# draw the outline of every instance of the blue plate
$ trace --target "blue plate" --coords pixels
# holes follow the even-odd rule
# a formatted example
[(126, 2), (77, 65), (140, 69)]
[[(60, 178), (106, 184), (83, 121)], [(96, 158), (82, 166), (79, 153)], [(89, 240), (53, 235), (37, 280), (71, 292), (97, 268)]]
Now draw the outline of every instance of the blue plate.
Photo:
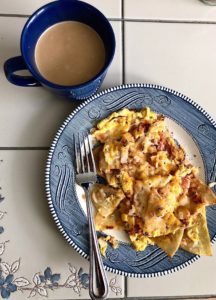
[[(206, 112), (199, 106), (187, 97), (170, 89), (159, 86), (147, 84), (132, 84), (112, 88), (98, 93), (82, 104), (68, 117), (58, 131), (50, 149), (46, 172), (46, 189), (50, 209), (56, 223), (60, 231), (68, 242), (83, 256), (87, 258), (89, 253), (88, 230), (87, 219), (78, 199), (75, 188), (73, 167), (72, 162), (73, 153), (72, 136), (78, 132), (89, 132), (96, 123), (110, 114), (125, 107), (132, 109), (140, 109), (143, 107), (148, 106), (153, 110), (166, 116), (183, 129), (191, 138), (199, 151), (202, 162), (203, 170), (206, 182), (216, 181), (216, 124)], [(127, 243), (120, 243), (119, 248), (113, 249), (109, 246), (107, 250), (107, 256), (104, 260), (105, 268), (110, 271), (127, 276), (140, 277), (149, 277), (167, 274), (180, 269), (188, 265), (197, 260), (199, 256), (194, 255), (180, 249), (171, 260), (162, 250), (155, 246), (149, 246), (145, 251), (137, 252)], [(210, 236), (212, 241), (215, 240), (216, 228), (216, 210), (214, 206), (207, 208), (207, 217)]]

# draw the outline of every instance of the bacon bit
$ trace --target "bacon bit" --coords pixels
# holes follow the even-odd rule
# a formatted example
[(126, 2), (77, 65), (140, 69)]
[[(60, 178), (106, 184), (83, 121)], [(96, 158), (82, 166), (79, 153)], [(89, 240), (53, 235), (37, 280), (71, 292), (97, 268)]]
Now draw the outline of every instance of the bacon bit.
[(181, 221), (183, 225), (188, 226), (189, 222), (187, 219), (183, 219), (179, 220)]
[(113, 226), (108, 225), (107, 224), (106, 229), (113, 229), (115, 227)]
[(163, 120), (165, 120), (165, 116), (163, 115), (158, 115), (157, 120), (165, 121)]
[(104, 140), (108, 137), (107, 136), (105, 133), (101, 133), (98, 138), (98, 139), (103, 140)]
[(159, 151), (163, 151), (165, 147), (164, 143), (161, 141), (159, 141), (157, 148)]
[(155, 162), (150, 159), (150, 157), (147, 157), (146, 160), (149, 164), (150, 166), (155, 167)]
[(190, 177), (188, 176), (186, 176), (182, 178), (182, 188), (185, 190), (189, 189), (190, 185)]
[(140, 230), (140, 228), (138, 224), (135, 224), (134, 229), (135, 232), (139, 232)]
[(165, 149), (168, 153), (169, 157), (173, 159), (174, 158), (173, 155), (173, 150), (172, 146), (167, 143), (166, 142)]
[(112, 169), (113, 176), (114, 175), (118, 175), (120, 173), (119, 169)]
[(166, 139), (165, 133), (163, 132), (161, 132), (160, 135), (160, 139), (158, 145), (158, 150), (161, 151), (165, 150), (165, 146), (167, 142)]
[(191, 183), (188, 193), (189, 191), (189, 195), (192, 197), (196, 196), (196, 190), (194, 189), (193, 182), (191, 182)]
[(167, 151), (169, 156), (169, 157), (173, 158), (174, 154), (173, 156), (173, 148), (168, 142), (166, 138), (166, 136), (164, 132), (162, 132), (160, 136), (161, 136), (158, 144), (158, 150), (161, 151)]
[(142, 124), (144, 125), (143, 128), (145, 133), (149, 131), (150, 125), (151, 124)]
[(140, 131), (141, 130), (143, 130), (144, 133), (147, 133), (148, 132), (151, 125), (148, 123), (141, 123), (139, 126)]
[(126, 198), (125, 204), (126, 206), (130, 206), (131, 202), (130, 199)]
[(159, 211), (163, 210), (163, 208), (159, 206), (154, 209), (159, 212)]
[(149, 217), (154, 217), (155, 216), (155, 212), (153, 211), (149, 213)]
[(192, 198), (192, 201), (197, 204), (203, 204), (204, 203), (202, 199), (199, 197), (196, 197)]
[(202, 199), (196, 192), (194, 189), (195, 188), (190, 188), (189, 191), (189, 196), (192, 201), (197, 204), (202, 204), (204, 203)]
[(162, 212), (163, 208), (159, 206), (155, 208), (155, 213), (158, 218), (161, 214), (161, 210)]
[(170, 175), (174, 176), (176, 171), (176, 169), (174, 169), (170, 171)]
[(162, 188), (158, 188), (158, 193), (160, 194), (164, 194), (164, 189)]
[(128, 144), (128, 141), (126, 139), (122, 139), (121, 142), (121, 143), (125, 148)]
[(141, 229), (138, 224), (134, 224), (136, 225), (131, 229), (129, 230), (129, 234), (132, 235), (137, 233), (141, 233), (142, 232)]
[(137, 127), (137, 125), (136, 124), (132, 124), (129, 131), (130, 133), (134, 133), (133, 132)]

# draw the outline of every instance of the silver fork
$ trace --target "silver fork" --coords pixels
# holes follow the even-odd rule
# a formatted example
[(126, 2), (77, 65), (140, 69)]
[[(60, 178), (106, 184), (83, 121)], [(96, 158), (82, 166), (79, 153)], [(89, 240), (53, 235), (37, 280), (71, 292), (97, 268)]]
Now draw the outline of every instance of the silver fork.
[(77, 140), (74, 135), (74, 142), (75, 164), (76, 180), (77, 184), (83, 187), (86, 197), (87, 209), (87, 213), (89, 228), (90, 256), (89, 254), (90, 261), (89, 282), (89, 294), (92, 299), (106, 299), (108, 294), (108, 283), (102, 260), (98, 244), (96, 231), (95, 229), (93, 216), (91, 199), (90, 192), (91, 185), (96, 182), (97, 177), (96, 172), (96, 168), (92, 148), (91, 142), (88, 135), (86, 136), (78, 134)]

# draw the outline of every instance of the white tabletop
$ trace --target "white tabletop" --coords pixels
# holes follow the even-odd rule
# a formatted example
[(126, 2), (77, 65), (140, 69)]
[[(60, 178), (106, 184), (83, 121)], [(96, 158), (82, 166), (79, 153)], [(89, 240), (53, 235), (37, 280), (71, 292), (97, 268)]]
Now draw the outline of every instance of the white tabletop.
[[(30, 293), (36, 299), (42, 299), (47, 296), (51, 299), (67, 299), (88, 298), (88, 291), (76, 285), (73, 280), (67, 288), (64, 284), (71, 274), (68, 263), (78, 271), (82, 267), (84, 272), (88, 273), (88, 262), (79, 256), (65, 241), (59, 233), (48, 211), (44, 189), (44, 168), (49, 146), (59, 126), (77, 104), (53, 94), (41, 87), (28, 88), (14, 86), (5, 79), (2, 66), (6, 59), (20, 54), (19, 45), (20, 34), (28, 16), (40, 6), (51, 1), (41, 0), (0, 0), (0, 104), (0, 173), (0, 231), (5, 231), (0, 234), (0, 268), (10, 273), (14, 270), (14, 280), (21, 281), (19, 289), (23, 288), (23, 294), (20, 290), (10, 294), (11, 300), (27, 299)], [(114, 60), (101, 89), (124, 83), (154, 83), (174, 89), (188, 96), (201, 105), (216, 120), (216, 93), (215, 89), (216, 77), (216, 7), (207, 6), (197, 0), (90, 0), (88, 2), (100, 9), (110, 20), (116, 35), (117, 48)], [(110, 287), (109, 298), (144, 297), (193, 297), (216, 296), (216, 248), (214, 245), (214, 256), (210, 258), (203, 257), (185, 269), (163, 277), (143, 279), (127, 278), (108, 273)], [(52, 271), (61, 274), (62, 288), (52, 291), (43, 287), (36, 274), (42, 274), (47, 267), (51, 267)]]

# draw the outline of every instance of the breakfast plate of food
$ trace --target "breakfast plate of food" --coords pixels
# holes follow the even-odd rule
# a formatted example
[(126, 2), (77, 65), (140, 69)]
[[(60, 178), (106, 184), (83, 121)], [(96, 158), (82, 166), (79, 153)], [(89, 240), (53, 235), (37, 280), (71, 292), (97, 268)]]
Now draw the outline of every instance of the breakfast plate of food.
[(85, 136), (90, 134), (94, 149), (94, 155), (97, 167), (98, 182), (92, 186), (91, 197), (95, 210), (95, 225), (98, 232), (98, 239), (106, 270), (127, 276), (149, 277), (167, 274), (187, 266), (203, 255), (213, 256), (211, 243), (214, 241), (216, 233), (216, 198), (215, 194), (216, 168), (216, 125), (209, 115), (200, 107), (186, 96), (167, 88), (149, 84), (131, 84), (111, 88), (94, 95), (76, 109), (65, 121), (56, 134), (49, 153), (46, 171), (46, 189), (50, 210), (60, 231), (68, 242), (83, 256), (89, 258), (88, 223), (86, 213), (86, 204), (82, 189), (75, 184), (74, 167), (74, 138), (78, 133)]

